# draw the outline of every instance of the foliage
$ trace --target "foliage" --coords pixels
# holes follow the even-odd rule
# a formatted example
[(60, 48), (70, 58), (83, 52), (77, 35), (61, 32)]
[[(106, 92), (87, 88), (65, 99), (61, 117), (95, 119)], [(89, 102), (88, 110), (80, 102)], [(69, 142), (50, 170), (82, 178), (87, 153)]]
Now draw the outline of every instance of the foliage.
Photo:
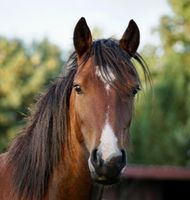
[(151, 164), (186, 165), (190, 165), (190, 105), (190, 58), (190, 1), (186, 0), (176, 1), (178, 0), (170, 0), (169, 2), (174, 13), (170, 16), (163, 16), (160, 20), (160, 25), (158, 29), (161, 40), (161, 48), (163, 52), (161, 56), (155, 56), (155, 48), (149, 48), (149, 52), (145, 56), (152, 66), (151, 67), (153, 74), (153, 94), (151, 90), (141, 99), (143, 100), (137, 102), (137, 107), (132, 132), (133, 148), (133, 152), (131, 153), (130, 162), (136, 163)]
[(0, 151), (3, 151), (6, 147), (9, 140), (13, 138), (20, 128), (24, 123), (23, 117), (25, 116), (28, 111), (28, 109), (34, 101), (34, 96), (42, 90), (52, 77), (55, 77), (58, 72), (61, 68), (63, 62), (61, 58), (61, 53), (58, 47), (50, 43), (46, 39), (40, 42), (34, 42), (31, 46), (27, 47), (19, 40), (15, 39), (13, 40), (9, 40), (5, 38), (0, 38)]

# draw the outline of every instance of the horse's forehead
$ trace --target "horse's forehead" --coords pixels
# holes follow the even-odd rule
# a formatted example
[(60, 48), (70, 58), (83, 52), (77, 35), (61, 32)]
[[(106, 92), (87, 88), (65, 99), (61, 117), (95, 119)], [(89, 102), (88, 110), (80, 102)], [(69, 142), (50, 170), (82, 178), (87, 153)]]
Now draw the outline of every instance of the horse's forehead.
[[(124, 77), (120, 80), (113, 72), (114, 70), (111, 69), (109, 65), (103, 66), (97, 65), (93, 62), (93, 58), (89, 58), (84, 64), (80, 65), (79, 65), (75, 78), (79, 84), (87, 84), (101, 82), (101, 84), (98, 84), (104, 86), (104, 89), (108, 90), (106, 91), (110, 90), (110, 83), (117, 84), (121, 84), (118, 82), (122, 81), (122, 85), (126, 85), (126, 89), (129, 88), (137, 87), (140, 83), (139, 84), (139, 79), (135, 69), (133, 73), (129, 73), (126, 69), (126, 73), (125, 73), (120, 76)], [(102, 70), (105, 66), (106, 70)], [(128, 67), (127, 65), (126, 68)], [(126, 84), (125, 82), (126, 80)]]
[(78, 66), (78, 69), (75, 76), (75, 79), (80, 83), (86, 82), (87, 80), (91, 80), (91, 82), (94, 78), (94, 67), (92, 62), (91, 59), (87, 59), (89, 60), (83, 64)]
[(76, 74), (76, 78), (81, 79), (85, 79), (90, 77), (90, 80), (94, 80), (92, 79), (95, 78), (99, 77), (102, 82), (107, 83), (107, 81), (105, 79), (106, 76), (109, 76), (109, 81), (115, 81), (116, 77), (115, 76), (109, 67), (110, 66), (103, 66), (108, 69), (106, 71), (107, 74), (106, 75), (104, 70), (102, 70), (100, 69), (104, 67), (99, 65), (98, 65), (93, 62), (93, 58), (89, 58), (85, 64), (81, 65), (80, 64)]

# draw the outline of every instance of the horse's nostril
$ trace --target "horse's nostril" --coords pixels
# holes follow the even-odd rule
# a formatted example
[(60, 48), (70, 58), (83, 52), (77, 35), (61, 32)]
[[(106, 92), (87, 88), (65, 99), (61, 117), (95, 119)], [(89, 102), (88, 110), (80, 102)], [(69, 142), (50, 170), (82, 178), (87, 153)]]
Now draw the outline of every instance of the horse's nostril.
[(115, 156), (114, 156), (111, 158), (106, 162), (104, 163), (108, 166), (113, 167), (117, 167), (118, 169), (119, 170), (123, 168), (126, 164), (126, 154), (124, 150), (122, 149), (119, 155)]
[(91, 159), (93, 162), (97, 162), (97, 149), (94, 149), (92, 152)]
[(126, 154), (124, 149), (121, 149), (122, 157), (121, 165), (122, 169), (126, 164), (127, 160)]
[(97, 149), (95, 149), (92, 151), (91, 158), (91, 162), (94, 167), (97, 168), (101, 167), (103, 165), (103, 161), (100, 155), (99, 154)]

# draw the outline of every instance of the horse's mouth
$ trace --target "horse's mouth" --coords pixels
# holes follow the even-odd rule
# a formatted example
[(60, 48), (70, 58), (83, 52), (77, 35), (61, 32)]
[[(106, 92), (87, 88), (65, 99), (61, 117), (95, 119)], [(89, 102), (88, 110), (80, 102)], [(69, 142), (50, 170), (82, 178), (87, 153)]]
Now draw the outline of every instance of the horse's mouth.
[(112, 185), (118, 183), (120, 179), (120, 177), (108, 177), (101, 175), (103, 176), (98, 176), (93, 178), (94, 181), (99, 184), (106, 185)]

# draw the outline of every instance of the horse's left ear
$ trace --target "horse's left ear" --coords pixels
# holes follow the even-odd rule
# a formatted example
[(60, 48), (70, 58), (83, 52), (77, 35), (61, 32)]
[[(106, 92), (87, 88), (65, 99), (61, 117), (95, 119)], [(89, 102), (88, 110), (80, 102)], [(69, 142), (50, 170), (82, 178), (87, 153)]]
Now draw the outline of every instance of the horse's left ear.
[(133, 57), (135, 54), (138, 48), (140, 41), (140, 33), (139, 29), (137, 25), (134, 21), (135, 20), (130, 20), (129, 24), (121, 39), (119, 43), (119, 46), (126, 51), (127, 51), (128, 54)]
[(91, 32), (86, 22), (85, 18), (82, 17), (78, 22), (76, 25), (75, 29), (74, 30), (74, 46), (77, 53), (80, 58), (84, 53), (88, 51), (92, 45), (92, 37)]

